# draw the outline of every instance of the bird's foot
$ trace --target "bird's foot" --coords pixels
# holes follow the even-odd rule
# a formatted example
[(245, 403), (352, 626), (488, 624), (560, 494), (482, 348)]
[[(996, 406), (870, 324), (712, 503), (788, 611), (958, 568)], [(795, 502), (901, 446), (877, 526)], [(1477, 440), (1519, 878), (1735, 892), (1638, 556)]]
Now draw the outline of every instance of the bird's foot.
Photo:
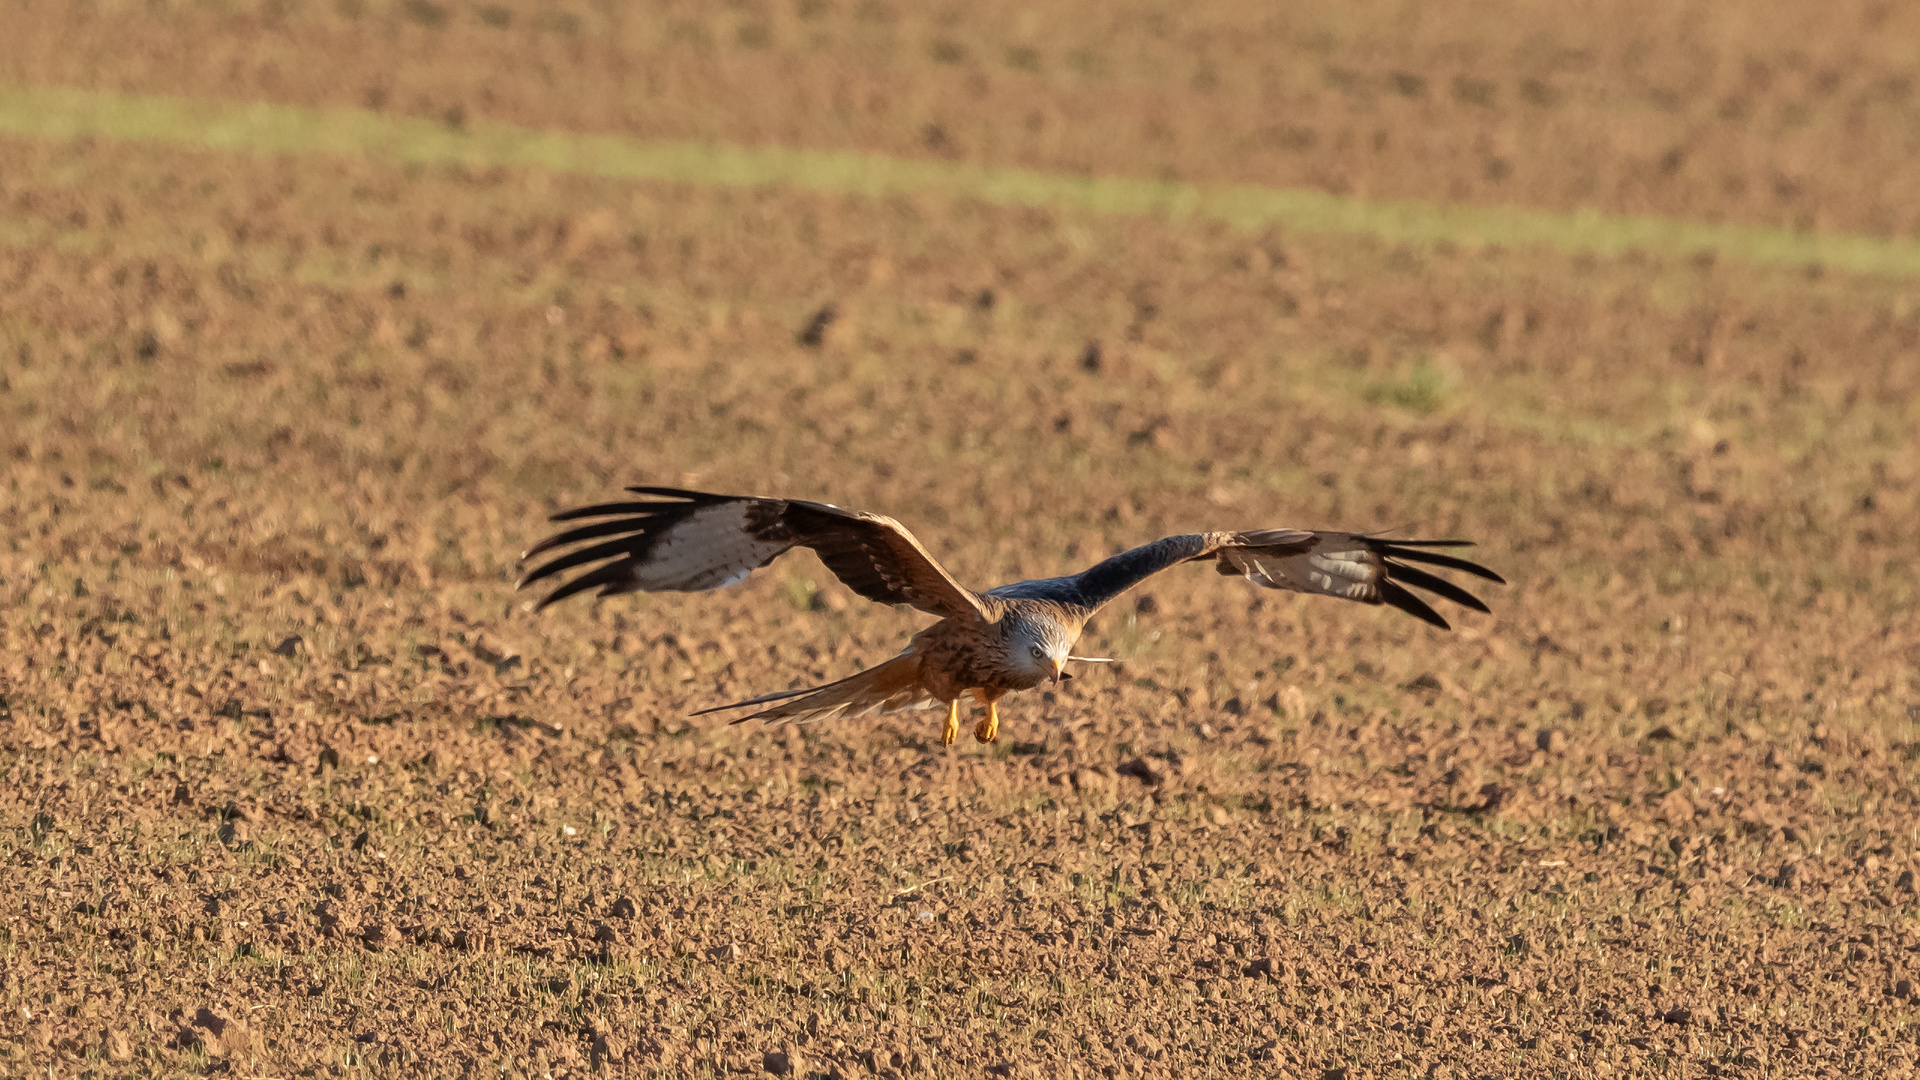
[(999, 721), (996, 704), (990, 702), (987, 706), (987, 716), (977, 723), (975, 730), (976, 741), (988, 745), (996, 740)]
[(942, 736), (943, 746), (950, 746), (956, 741), (959, 730), (959, 701), (956, 699), (950, 703), (949, 712), (943, 727)]

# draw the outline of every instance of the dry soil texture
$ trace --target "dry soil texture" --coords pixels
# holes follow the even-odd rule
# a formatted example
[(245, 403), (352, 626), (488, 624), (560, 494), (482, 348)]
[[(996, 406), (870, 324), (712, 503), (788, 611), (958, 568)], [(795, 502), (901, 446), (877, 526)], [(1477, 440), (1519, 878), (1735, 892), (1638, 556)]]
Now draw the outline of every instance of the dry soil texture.
[[(1042, 213), (944, 198), (881, 199), (114, 143), (9, 139), (0, 156), (0, 1069), (16, 1075), (560, 1075), (1509, 1077), (1904, 1076), (1914, 1072), (1920, 501), (1920, 294), (1912, 281), (1687, 261), (1243, 232), (1191, 221)], [(8, 82), (333, 106), (642, 135), (690, 135), (1107, 173), (1321, 185), (1349, 192), (1817, 225), (1912, 239), (1920, 220), (1911, 6), (1356, 4), (1249, 17), (1249, 5), (968, 5), (920, 12), (878, 0), (666, 6), (340, 3), (7, 5), (0, 73)], [(1167, 531), (1295, 524), (1471, 536), (1513, 583), (1440, 634), (1394, 612), (1259, 592), (1201, 571), (1168, 573), (1102, 615), (1087, 644), (1126, 663), (1009, 703), (1000, 744), (943, 749), (927, 714), (794, 731), (688, 720), (700, 705), (843, 674), (892, 654), (921, 619), (853, 599), (808, 556), (789, 557), (734, 591), (575, 603), (532, 616), (511, 581), (546, 512), (640, 480), (821, 497), (898, 516), (970, 584), (1055, 573)]]

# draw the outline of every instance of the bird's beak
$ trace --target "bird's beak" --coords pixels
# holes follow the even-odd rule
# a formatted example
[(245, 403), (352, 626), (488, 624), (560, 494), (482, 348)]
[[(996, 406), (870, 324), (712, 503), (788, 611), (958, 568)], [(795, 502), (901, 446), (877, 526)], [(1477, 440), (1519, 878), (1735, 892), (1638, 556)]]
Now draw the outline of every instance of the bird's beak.
[(1052, 659), (1052, 681), (1056, 684), (1062, 681), (1063, 674), (1064, 662), (1059, 659)]

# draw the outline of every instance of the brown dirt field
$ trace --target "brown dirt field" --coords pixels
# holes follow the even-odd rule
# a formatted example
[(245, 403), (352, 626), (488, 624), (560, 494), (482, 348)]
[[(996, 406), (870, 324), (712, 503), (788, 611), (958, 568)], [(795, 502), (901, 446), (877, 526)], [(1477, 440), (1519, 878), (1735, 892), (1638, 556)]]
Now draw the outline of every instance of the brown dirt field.
[[(938, 199), (861, 199), (81, 143), (0, 143), (0, 865), (0, 1069), (19, 1075), (571, 1075), (1500, 1077), (1911, 1076), (1915, 1067), (1920, 646), (1913, 556), (1920, 538), (1920, 290), (1908, 283), (1713, 262), (1406, 247), (1178, 222), (1055, 215)], [(1218, 86), (1163, 58), (1201, 46), (1144, 18), (1032, 21), (990, 7), (925, 19), (876, 4), (670, 13), (661, 32), (588, 47), (593, 12), (420, 4), (32, 11), (0, 47), (5, 79), (77, 83), (110, 43), (140, 42), (112, 78), (121, 89), (348, 103), (382, 72), (393, 109), (465, 107), (506, 120), (898, 150), (995, 50), (1046, 42), (1038, 71), (995, 69), (986, 93), (1135, 120), (1097, 140), (1061, 119), (1034, 135), (1013, 107), (955, 111), (948, 139), (984, 159), (1153, 173), (1212, 120), (1263, 109), (1261, 44), (1216, 30)], [(550, 510), (641, 480), (807, 495), (894, 514), (970, 584), (1057, 572), (1172, 530), (1289, 524), (1468, 535), (1513, 584), (1443, 635), (1392, 612), (1262, 593), (1200, 571), (1163, 576), (1101, 617), (1087, 643), (1124, 666), (1009, 701), (1000, 745), (939, 747), (934, 716), (771, 731), (687, 720), (691, 708), (844, 673), (891, 655), (921, 619), (853, 600), (809, 557), (788, 557), (737, 590), (526, 610), (513, 565)], [(1467, 183), (1395, 138), (1356, 190), (1843, 224), (1910, 235), (1920, 210), (1911, 175), (1856, 156), (1913, 115), (1905, 98), (1814, 105), (1801, 125), (1705, 124), (1700, 169), (1801, 159), (1804, 182), (1780, 203), (1712, 187), (1626, 194), (1633, 155), (1608, 149), (1597, 164), (1516, 148), (1510, 190)], [(1657, 125), (1633, 94), (1688, 69), (1689, 47), (1620, 40), (1621, 14), (1492, 8), (1463, 25), (1270, 31), (1329, 70), (1425, 72), (1425, 96), (1376, 92), (1365, 107), (1457, 148), (1537, 107), (1514, 91), (1590, 32), (1596, 42), (1564, 123)], [(1705, 84), (1770, 57), (1845, 58), (1842, 86), (1897, 78), (1896, 13), (1847, 19), (1703, 17), (1692, 33), (1722, 44)], [(894, 104), (857, 123), (732, 81), (759, 19), (805, 86), (838, 71)], [(1194, 174), (1307, 181), (1347, 160), (1314, 142), (1289, 174), (1275, 151), (1194, 153)], [(639, 110), (590, 76), (617, 61), (678, 106)], [(1453, 94), (1448, 59), (1489, 69), (1491, 104)], [(937, 32), (964, 43), (959, 64), (910, 61)], [(1111, 65), (1103, 77), (1066, 74), (1083, 40)], [(1778, 77), (1752, 99), (1785, 109), (1800, 84)], [(795, 336), (826, 305), (838, 314), (815, 347)], [(1167, 103), (1171, 143), (1156, 141), (1144, 100)], [(1324, 123), (1362, 105), (1321, 89)]]

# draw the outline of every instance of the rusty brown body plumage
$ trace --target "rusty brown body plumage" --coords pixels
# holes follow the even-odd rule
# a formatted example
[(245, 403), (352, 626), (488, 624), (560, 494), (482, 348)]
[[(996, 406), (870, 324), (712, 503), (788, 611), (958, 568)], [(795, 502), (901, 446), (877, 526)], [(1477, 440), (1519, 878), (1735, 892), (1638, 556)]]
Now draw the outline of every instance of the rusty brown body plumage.
[(1488, 608), (1458, 585), (1409, 563), (1421, 563), (1503, 581), (1487, 568), (1435, 549), (1467, 546), (1456, 540), (1388, 540), (1362, 534), (1284, 529), (1181, 534), (1123, 551), (1075, 575), (1018, 582), (976, 593), (959, 584), (902, 525), (889, 518), (812, 502), (714, 494), (659, 487), (633, 487), (644, 499), (583, 507), (555, 514), (553, 521), (590, 521), (555, 534), (526, 551), (523, 560), (564, 547), (572, 549), (528, 570), (521, 587), (580, 567), (599, 564), (554, 588), (540, 607), (590, 589), (603, 596), (635, 591), (700, 591), (736, 583), (796, 545), (811, 548), (840, 580), (868, 600), (913, 606), (941, 619), (915, 634), (900, 656), (825, 686), (775, 692), (701, 712), (759, 707), (733, 721), (803, 722), (947, 705), (943, 741), (954, 741), (962, 698), (972, 696), (987, 712), (974, 733), (983, 742), (998, 736), (997, 701), (1005, 694), (1065, 678), (1072, 647), (1098, 608), (1152, 574), (1181, 562), (1212, 561), (1219, 572), (1267, 587), (1393, 606), (1445, 630), (1449, 624), (1406, 587), (1420, 588), (1475, 610)]
[(986, 614), (981, 621), (950, 618), (929, 626), (915, 635), (908, 651), (925, 657), (923, 680), (934, 697), (948, 701), (972, 690), (997, 697), (1011, 691), (1031, 689), (1044, 681), (1044, 674), (1012, 664), (1004, 635), (992, 629), (1010, 614), (1028, 620), (1043, 620), (1059, 626), (1072, 639), (1076, 639), (1089, 616), (1058, 603), (1036, 600), (1004, 600), (988, 597)]

